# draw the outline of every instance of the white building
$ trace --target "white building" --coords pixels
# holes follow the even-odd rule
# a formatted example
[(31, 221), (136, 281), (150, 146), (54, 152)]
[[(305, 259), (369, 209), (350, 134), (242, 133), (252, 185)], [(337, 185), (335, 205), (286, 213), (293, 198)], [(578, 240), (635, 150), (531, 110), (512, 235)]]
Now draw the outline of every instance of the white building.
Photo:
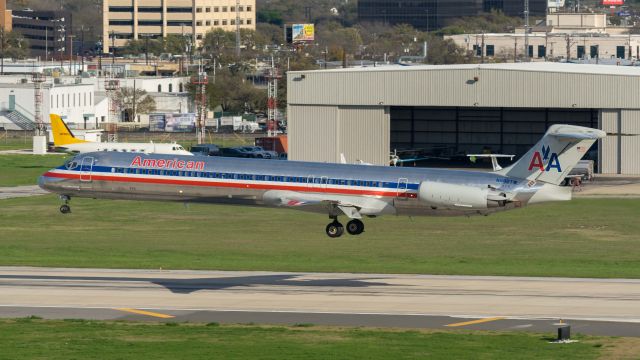
[[(528, 37), (528, 55), (533, 61), (585, 59), (617, 59), (636, 60), (640, 58), (640, 35), (634, 35), (629, 33), (630, 28), (611, 26), (607, 23), (607, 14), (561, 13), (549, 13), (545, 22), (533, 27)], [(518, 61), (525, 57), (525, 36), (524, 29), (518, 29), (513, 33), (465, 34), (444, 36), (475, 55), (489, 60), (494, 59), (501, 61)]]
[[(105, 89), (106, 78), (90, 77), (58, 76), (59, 77), (48, 77), (43, 86), (43, 101), (42, 106), (43, 122), (49, 123), (48, 114), (53, 113), (59, 114), (71, 127), (92, 129), (101, 127), (108, 121), (117, 122), (121, 120), (119, 116), (114, 119), (109, 117), (109, 103)], [(10, 130), (31, 129), (35, 118), (35, 91), (29, 75), (7, 75), (0, 77), (0, 127)], [(183, 113), (192, 112), (193, 108), (186, 89), (189, 82), (189, 77), (138, 77), (118, 79), (120, 87), (143, 89), (156, 101), (156, 113)], [(140, 114), (134, 122), (142, 126), (148, 126), (148, 115)]]

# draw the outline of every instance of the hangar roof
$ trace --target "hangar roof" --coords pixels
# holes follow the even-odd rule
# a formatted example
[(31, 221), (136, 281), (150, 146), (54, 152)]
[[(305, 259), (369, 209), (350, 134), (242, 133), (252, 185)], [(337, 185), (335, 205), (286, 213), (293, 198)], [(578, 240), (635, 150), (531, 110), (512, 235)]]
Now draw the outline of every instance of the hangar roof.
[(427, 65), (415, 66), (390, 66), (290, 72), (287, 77), (288, 85), (288, 101), (289, 105), (386, 106), (469, 107), (615, 109), (640, 109), (640, 98), (637, 94), (640, 87), (640, 67), (557, 63), (507, 63), (503, 64)]
[[(374, 67), (366, 67), (344, 68), (321, 70), (313, 70), (310, 72), (325, 72), (329, 73), (334, 72), (365, 72), (392, 71), (396, 72), (405, 71), (427, 71), (450, 70), (464, 70), (485, 69), (490, 70), (543, 72), (556, 73), (594, 74), (609, 75), (640, 76), (640, 66), (619, 66), (587, 64), (559, 63), (555, 62), (532, 62), (528, 63), (503, 63), (481, 64), (430, 65), (415, 65), (411, 66), (395, 65), (390, 65)], [(309, 73), (308, 69), (307, 71), (292, 71), (291, 74), (304, 73)]]

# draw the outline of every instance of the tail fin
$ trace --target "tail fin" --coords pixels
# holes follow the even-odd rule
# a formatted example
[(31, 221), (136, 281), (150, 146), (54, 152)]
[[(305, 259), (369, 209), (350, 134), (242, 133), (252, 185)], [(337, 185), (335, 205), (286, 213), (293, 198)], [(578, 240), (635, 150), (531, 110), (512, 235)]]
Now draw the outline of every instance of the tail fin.
[(77, 139), (70, 130), (59, 115), (55, 114), (50, 114), (50, 118), (55, 147), (56, 146), (62, 146), (70, 144), (81, 143), (87, 142), (88, 141)]
[(507, 176), (559, 185), (573, 168), (589, 149), (595, 141), (606, 136), (606, 132), (596, 129), (570, 125), (552, 125), (542, 139), (520, 159), (514, 164), (496, 173)]

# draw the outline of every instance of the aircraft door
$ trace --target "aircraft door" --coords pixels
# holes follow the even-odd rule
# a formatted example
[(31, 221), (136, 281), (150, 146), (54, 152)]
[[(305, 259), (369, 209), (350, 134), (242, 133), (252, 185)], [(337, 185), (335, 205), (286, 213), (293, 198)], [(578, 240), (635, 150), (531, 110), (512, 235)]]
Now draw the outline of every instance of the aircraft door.
[(324, 176), (323, 175), (320, 179), (320, 188), (322, 189), (326, 189), (327, 187), (328, 181), (328, 177)]
[(84, 157), (82, 160), (81, 164), (80, 173), (80, 183), (83, 184), (90, 184), (92, 181), (92, 173), (94, 161), (94, 157)]
[(397, 199), (400, 200), (406, 200), (408, 199), (407, 195), (408, 185), (408, 179), (406, 178), (399, 178), (398, 180), (397, 193)]

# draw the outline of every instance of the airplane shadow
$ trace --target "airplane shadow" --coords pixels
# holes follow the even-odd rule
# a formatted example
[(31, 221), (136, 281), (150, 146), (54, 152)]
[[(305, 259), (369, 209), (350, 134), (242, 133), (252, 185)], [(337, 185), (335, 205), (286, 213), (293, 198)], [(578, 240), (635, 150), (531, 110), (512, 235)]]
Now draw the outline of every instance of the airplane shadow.
[[(387, 283), (368, 281), (373, 279), (321, 279), (299, 280), (300, 274), (265, 275), (236, 277), (221, 277), (182, 279), (117, 277), (109, 276), (102, 277), (94, 276), (51, 276), (45, 275), (41, 276), (23, 275), (0, 275), (0, 279), (48, 280), (55, 281), (79, 281), (110, 282), (149, 282), (164, 287), (173, 293), (188, 294), (203, 290), (221, 290), (231, 288), (247, 288), (260, 285), (291, 287), (320, 287), (363, 288), (375, 286), (393, 286)], [(90, 284), (71, 284), (61, 285), (57, 284), (54, 286), (90, 286)]]

